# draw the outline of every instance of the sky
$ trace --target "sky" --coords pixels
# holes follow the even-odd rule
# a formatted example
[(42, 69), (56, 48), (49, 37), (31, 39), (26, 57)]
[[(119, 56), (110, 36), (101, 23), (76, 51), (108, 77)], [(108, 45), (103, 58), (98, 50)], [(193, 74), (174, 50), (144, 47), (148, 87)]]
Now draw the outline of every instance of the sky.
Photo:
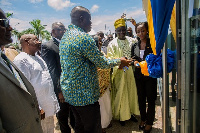
[[(78, 6), (82, 6), (90, 10), (91, 14), (92, 28), (95, 32), (102, 31), (105, 33), (115, 33), (114, 24), (115, 20), (119, 19), (124, 12), (128, 18), (132, 18), (139, 22), (146, 21), (146, 16), (144, 10), (143, 12), (142, 0), (0, 0), (0, 8), (6, 12), (13, 13), (13, 17), (9, 20), (12, 27), (19, 31), (21, 31), (31, 27), (29, 22), (35, 19), (40, 19), (43, 26), (44, 24), (46, 28), (50, 33), (52, 23), (57, 22), (61, 22), (67, 27), (71, 22), (70, 17), (70, 13), (73, 7)], [(134, 26), (132, 26), (131, 22), (127, 22), (127, 26), (132, 27), (134, 32)]]

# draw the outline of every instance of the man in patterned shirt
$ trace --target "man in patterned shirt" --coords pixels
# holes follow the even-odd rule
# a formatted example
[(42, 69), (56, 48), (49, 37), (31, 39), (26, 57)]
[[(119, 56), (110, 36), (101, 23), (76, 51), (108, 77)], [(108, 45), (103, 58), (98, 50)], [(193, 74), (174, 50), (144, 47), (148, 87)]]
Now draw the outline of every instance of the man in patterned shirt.
[(59, 49), (60, 59), (62, 72), (60, 81), (63, 94), (66, 102), (68, 102), (70, 105), (75, 118), (75, 133), (102, 133), (101, 124), (100, 109), (98, 101), (100, 96), (99, 84), (98, 82), (97, 67), (102, 68), (110, 68), (118, 65), (125, 66), (129, 66), (130, 61), (123, 57), (119, 59), (113, 59), (111, 60), (106, 58), (99, 50), (96, 45), (94, 40), (88, 33), (91, 29), (91, 16), (89, 10), (80, 6), (78, 6), (73, 8), (70, 15), (71, 17), (71, 23), (62, 38)]

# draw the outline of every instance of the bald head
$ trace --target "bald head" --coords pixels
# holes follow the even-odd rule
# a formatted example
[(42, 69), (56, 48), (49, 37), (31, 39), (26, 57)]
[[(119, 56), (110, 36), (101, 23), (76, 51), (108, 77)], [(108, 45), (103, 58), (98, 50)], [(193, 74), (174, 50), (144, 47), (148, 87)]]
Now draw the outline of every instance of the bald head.
[(22, 46), (23, 49), (25, 43), (32, 38), (36, 36), (33, 34), (25, 34), (23, 35), (22, 35), (20, 39), (20, 43)]
[(61, 22), (54, 22), (52, 25), (52, 30), (57, 28), (61, 26), (65, 27), (64, 26)]
[(91, 23), (92, 25), (91, 20), (91, 15), (88, 9), (84, 7), (81, 6), (77, 6), (73, 8), (70, 14), (71, 18), (71, 23), (83, 29), (85, 32), (89, 32), (91, 29)]
[(40, 50), (41, 43), (37, 37), (38, 36), (36, 36), (33, 34), (24, 34), (26, 35), (22, 35), (20, 39), (20, 43), (22, 47), (23, 52), (24, 52), (30, 55), (34, 56), (37, 51)]
[(86, 14), (90, 14), (89, 10), (86, 8), (81, 6), (77, 6), (73, 8), (70, 14), (72, 21), (78, 19), (82, 16), (84, 15), (82, 14), (88, 13)]
[(61, 40), (62, 37), (66, 30), (65, 26), (60, 22), (56, 22), (52, 24), (52, 30), (51, 35), (56, 38), (60, 40)]

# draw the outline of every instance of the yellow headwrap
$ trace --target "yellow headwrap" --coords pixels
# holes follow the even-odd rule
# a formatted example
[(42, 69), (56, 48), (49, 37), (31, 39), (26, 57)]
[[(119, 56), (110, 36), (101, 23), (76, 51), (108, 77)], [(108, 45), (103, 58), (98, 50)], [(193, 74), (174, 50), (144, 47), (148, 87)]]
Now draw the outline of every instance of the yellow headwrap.
[(114, 24), (116, 30), (119, 26), (120, 27), (125, 26), (125, 21), (122, 17), (121, 19), (116, 20)]

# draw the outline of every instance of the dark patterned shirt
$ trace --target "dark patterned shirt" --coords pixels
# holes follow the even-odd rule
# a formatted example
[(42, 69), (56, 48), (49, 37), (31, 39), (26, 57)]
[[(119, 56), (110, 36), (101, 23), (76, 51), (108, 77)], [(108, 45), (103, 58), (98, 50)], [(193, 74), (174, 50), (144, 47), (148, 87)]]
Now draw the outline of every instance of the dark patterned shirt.
[(84, 32), (84, 30), (74, 25), (69, 25), (61, 41), (59, 48), (60, 60), (62, 72), (61, 75), (60, 84), (61, 82), (61, 87), (65, 100), (65, 101), (74, 106), (84, 106), (89, 104), (93, 104), (95, 102), (99, 100), (100, 92), (98, 80), (97, 69), (97, 67), (104, 69), (105, 68), (110, 68), (120, 64), (121, 63), (120, 59), (107, 59), (98, 49), (93, 38), (88, 34)]

